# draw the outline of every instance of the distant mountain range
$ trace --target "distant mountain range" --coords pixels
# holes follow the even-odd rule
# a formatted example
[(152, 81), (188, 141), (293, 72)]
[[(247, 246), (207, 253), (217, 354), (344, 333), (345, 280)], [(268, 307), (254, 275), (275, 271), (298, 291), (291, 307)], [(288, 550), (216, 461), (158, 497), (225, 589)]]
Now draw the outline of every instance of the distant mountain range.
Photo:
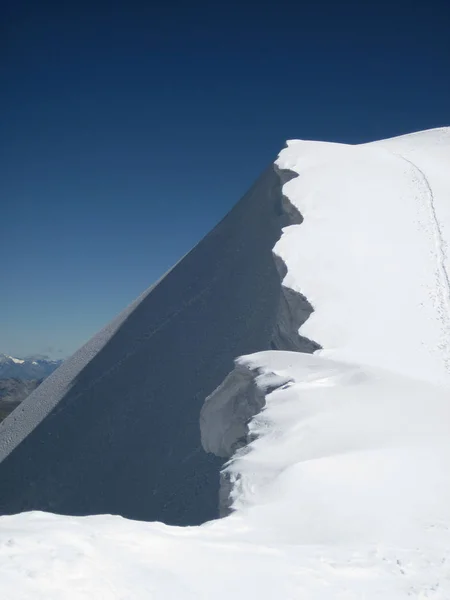
[(44, 356), (30, 356), (22, 358), (13, 357), (5, 354), (0, 354), (0, 422), (10, 413), (49, 375), (64, 361), (61, 360), (53, 360)]
[(0, 354), (0, 379), (17, 379), (22, 381), (43, 379), (52, 373), (63, 361), (61, 360), (54, 360), (41, 355), (31, 356), (20, 358), (13, 357), (5, 354)]

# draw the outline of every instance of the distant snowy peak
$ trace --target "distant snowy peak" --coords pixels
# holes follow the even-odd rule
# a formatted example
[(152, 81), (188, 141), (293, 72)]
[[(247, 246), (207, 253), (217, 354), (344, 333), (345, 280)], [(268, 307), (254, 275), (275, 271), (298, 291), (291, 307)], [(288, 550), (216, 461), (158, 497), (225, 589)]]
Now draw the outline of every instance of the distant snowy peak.
[(63, 360), (56, 360), (41, 356), (32, 356), (21, 358), (14, 357), (4, 354), (0, 354), (0, 379), (13, 379), (25, 380), (42, 379), (48, 376), (62, 364)]
[(9, 356), (6, 357), (6, 358), (11, 360), (16, 364), (23, 364), (25, 362), (24, 360)]
[(283, 186), (283, 195), (303, 216), (304, 222), (286, 228), (274, 251), (286, 267), (284, 286), (302, 294), (313, 306), (314, 312), (300, 329), (300, 334), (320, 344), (322, 354), (338, 359), (386, 368), (403, 374), (450, 385), (450, 268), (449, 260), (450, 224), (450, 128), (441, 128), (357, 146), (332, 143), (291, 140), (277, 158), (277, 167), (298, 175)]

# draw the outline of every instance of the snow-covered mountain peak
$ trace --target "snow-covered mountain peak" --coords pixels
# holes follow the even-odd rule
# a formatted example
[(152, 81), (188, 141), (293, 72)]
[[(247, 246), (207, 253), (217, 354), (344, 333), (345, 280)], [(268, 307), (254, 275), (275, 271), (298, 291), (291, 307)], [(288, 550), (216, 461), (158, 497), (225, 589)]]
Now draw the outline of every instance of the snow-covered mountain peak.
[(18, 364), (23, 364), (25, 361), (23, 359), (19, 359), (8, 355), (0, 355), (0, 362), (12, 361), (13, 363)]
[[(450, 599), (450, 284), (450, 128), (443, 128), (357, 146), (293, 140), (224, 220), (176, 266), (46, 380), (0, 427), (0, 511), (23, 513), (0, 519), (0, 596), (10, 598), (112, 598), (241, 599), (381, 600)], [(135, 521), (116, 516), (63, 517), (35, 510), (82, 515), (109, 512), (139, 519)], [(211, 519), (199, 527), (176, 527), (140, 521), (155, 520), (175, 524), (194, 524)], [(219, 500), (224, 518), (216, 519)]]
[(42, 356), (32, 356), (20, 358), (14, 357), (4, 354), (0, 354), (0, 379), (7, 379), (11, 378), (23, 380), (40, 379), (47, 377), (51, 373), (62, 363), (62, 360), (57, 360)]

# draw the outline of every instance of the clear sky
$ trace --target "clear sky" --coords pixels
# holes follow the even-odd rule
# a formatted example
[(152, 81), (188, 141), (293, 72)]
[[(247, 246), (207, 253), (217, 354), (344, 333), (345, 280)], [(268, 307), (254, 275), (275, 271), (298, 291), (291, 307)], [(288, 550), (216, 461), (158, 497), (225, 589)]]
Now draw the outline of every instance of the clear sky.
[(447, 1), (337, 2), (215, 2), (183, 1), (63, 2), (4, 0), (1, 4), (0, 184), (1, 222), (0, 352), (16, 355), (40, 353), (67, 357), (181, 257), (229, 210), (289, 138), (319, 139), (355, 143), (450, 124), (450, 8)]

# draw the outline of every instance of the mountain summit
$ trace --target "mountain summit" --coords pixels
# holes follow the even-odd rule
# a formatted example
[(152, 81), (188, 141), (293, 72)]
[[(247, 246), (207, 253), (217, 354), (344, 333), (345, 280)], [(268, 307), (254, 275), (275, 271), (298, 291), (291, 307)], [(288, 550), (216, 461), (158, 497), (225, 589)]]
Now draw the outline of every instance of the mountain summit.
[[(302, 598), (367, 600), (450, 597), (450, 227), (450, 128), (442, 128), (357, 146), (293, 140), (220, 224), (159, 281), (50, 376), (0, 427), (0, 511), (5, 514), (36, 510), (78, 515), (107, 513), (167, 523), (146, 523), (105, 515), (83, 519), (29, 512), (0, 519), (5, 540), (0, 568), (0, 588), (23, 592), (22, 597), (50, 596), (125, 597), (247, 599)], [(168, 527), (202, 523), (202, 527)]]

